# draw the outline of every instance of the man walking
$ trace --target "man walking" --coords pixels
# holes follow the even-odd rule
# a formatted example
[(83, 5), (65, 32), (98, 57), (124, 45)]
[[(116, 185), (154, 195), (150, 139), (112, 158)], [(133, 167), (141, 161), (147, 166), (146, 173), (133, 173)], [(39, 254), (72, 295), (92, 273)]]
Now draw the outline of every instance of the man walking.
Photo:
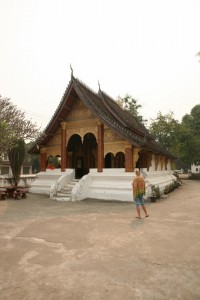
[(140, 209), (140, 205), (141, 206), (145, 214), (145, 217), (149, 217), (148, 213), (147, 212), (146, 208), (144, 204), (144, 200), (143, 197), (145, 193), (145, 182), (143, 177), (138, 169), (136, 169), (135, 172), (136, 176), (133, 180), (132, 184), (133, 190), (133, 195), (134, 203), (135, 203), (138, 216), (136, 216), (136, 218), (141, 219)]

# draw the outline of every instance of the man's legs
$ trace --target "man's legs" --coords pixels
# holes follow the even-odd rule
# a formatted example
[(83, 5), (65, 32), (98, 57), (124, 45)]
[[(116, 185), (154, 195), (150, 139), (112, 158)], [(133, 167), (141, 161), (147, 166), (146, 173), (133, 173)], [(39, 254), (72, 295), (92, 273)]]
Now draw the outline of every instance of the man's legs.
[(142, 208), (144, 212), (146, 217), (148, 217), (149, 216), (146, 209), (145, 205), (142, 205)]
[(140, 213), (140, 209), (139, 205), (136, 205), (136, 208), (138, 216), (135, 218), (139, 218), (140, 220), (141, 216)]
[(134, 201), (136, 206), (136, 210), (138, 215), (139, 216), (135, 217), (141, 219), (140, 209), (140, 205), (141, 206), (145, 214), (145, 217), (149, 217), (148, 213), (147, 212), (146, 208), (144, 204), (143, 196), (141, 195), (139, 195)]

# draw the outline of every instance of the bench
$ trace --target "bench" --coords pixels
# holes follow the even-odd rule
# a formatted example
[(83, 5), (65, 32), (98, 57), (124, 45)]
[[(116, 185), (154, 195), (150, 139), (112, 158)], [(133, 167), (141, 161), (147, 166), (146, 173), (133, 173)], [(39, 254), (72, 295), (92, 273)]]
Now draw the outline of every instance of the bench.
[(27, 198), (26, 197), (27, 192), (28, 194), (28, 189), (26, 188), (19, 188), (21, 189), (17, 189), (13, 194), (13, 197), (14, 199), (18, 199), (20, 197), (23, 199)]
[(5, 191), (0, 191), (0, 198), (1, 200), (5, 200), (5, 198), (7, 194)]

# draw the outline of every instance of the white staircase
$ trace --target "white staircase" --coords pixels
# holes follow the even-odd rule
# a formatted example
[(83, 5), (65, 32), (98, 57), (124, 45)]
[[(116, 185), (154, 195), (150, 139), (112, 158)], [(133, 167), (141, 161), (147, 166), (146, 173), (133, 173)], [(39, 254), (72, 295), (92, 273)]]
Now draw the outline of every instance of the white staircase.
[(53, 200), (62, 201), (71, 201), (71, 192), (76, 183), (80, 181), (78, 179), (74, 179), (68, 183), (59, 191), (57, 191), (57, 192), (52, 198)]

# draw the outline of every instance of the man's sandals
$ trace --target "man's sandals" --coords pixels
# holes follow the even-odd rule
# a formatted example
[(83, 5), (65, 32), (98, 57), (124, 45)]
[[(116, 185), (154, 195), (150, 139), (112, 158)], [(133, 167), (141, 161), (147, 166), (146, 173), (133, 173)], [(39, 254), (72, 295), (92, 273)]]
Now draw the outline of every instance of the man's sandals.
[[(137, 216), (134, 218), (141, 219), (141, 217), (139, 216)], [(147, 217), (149, 217), (149, 215), (144, 216)]]

